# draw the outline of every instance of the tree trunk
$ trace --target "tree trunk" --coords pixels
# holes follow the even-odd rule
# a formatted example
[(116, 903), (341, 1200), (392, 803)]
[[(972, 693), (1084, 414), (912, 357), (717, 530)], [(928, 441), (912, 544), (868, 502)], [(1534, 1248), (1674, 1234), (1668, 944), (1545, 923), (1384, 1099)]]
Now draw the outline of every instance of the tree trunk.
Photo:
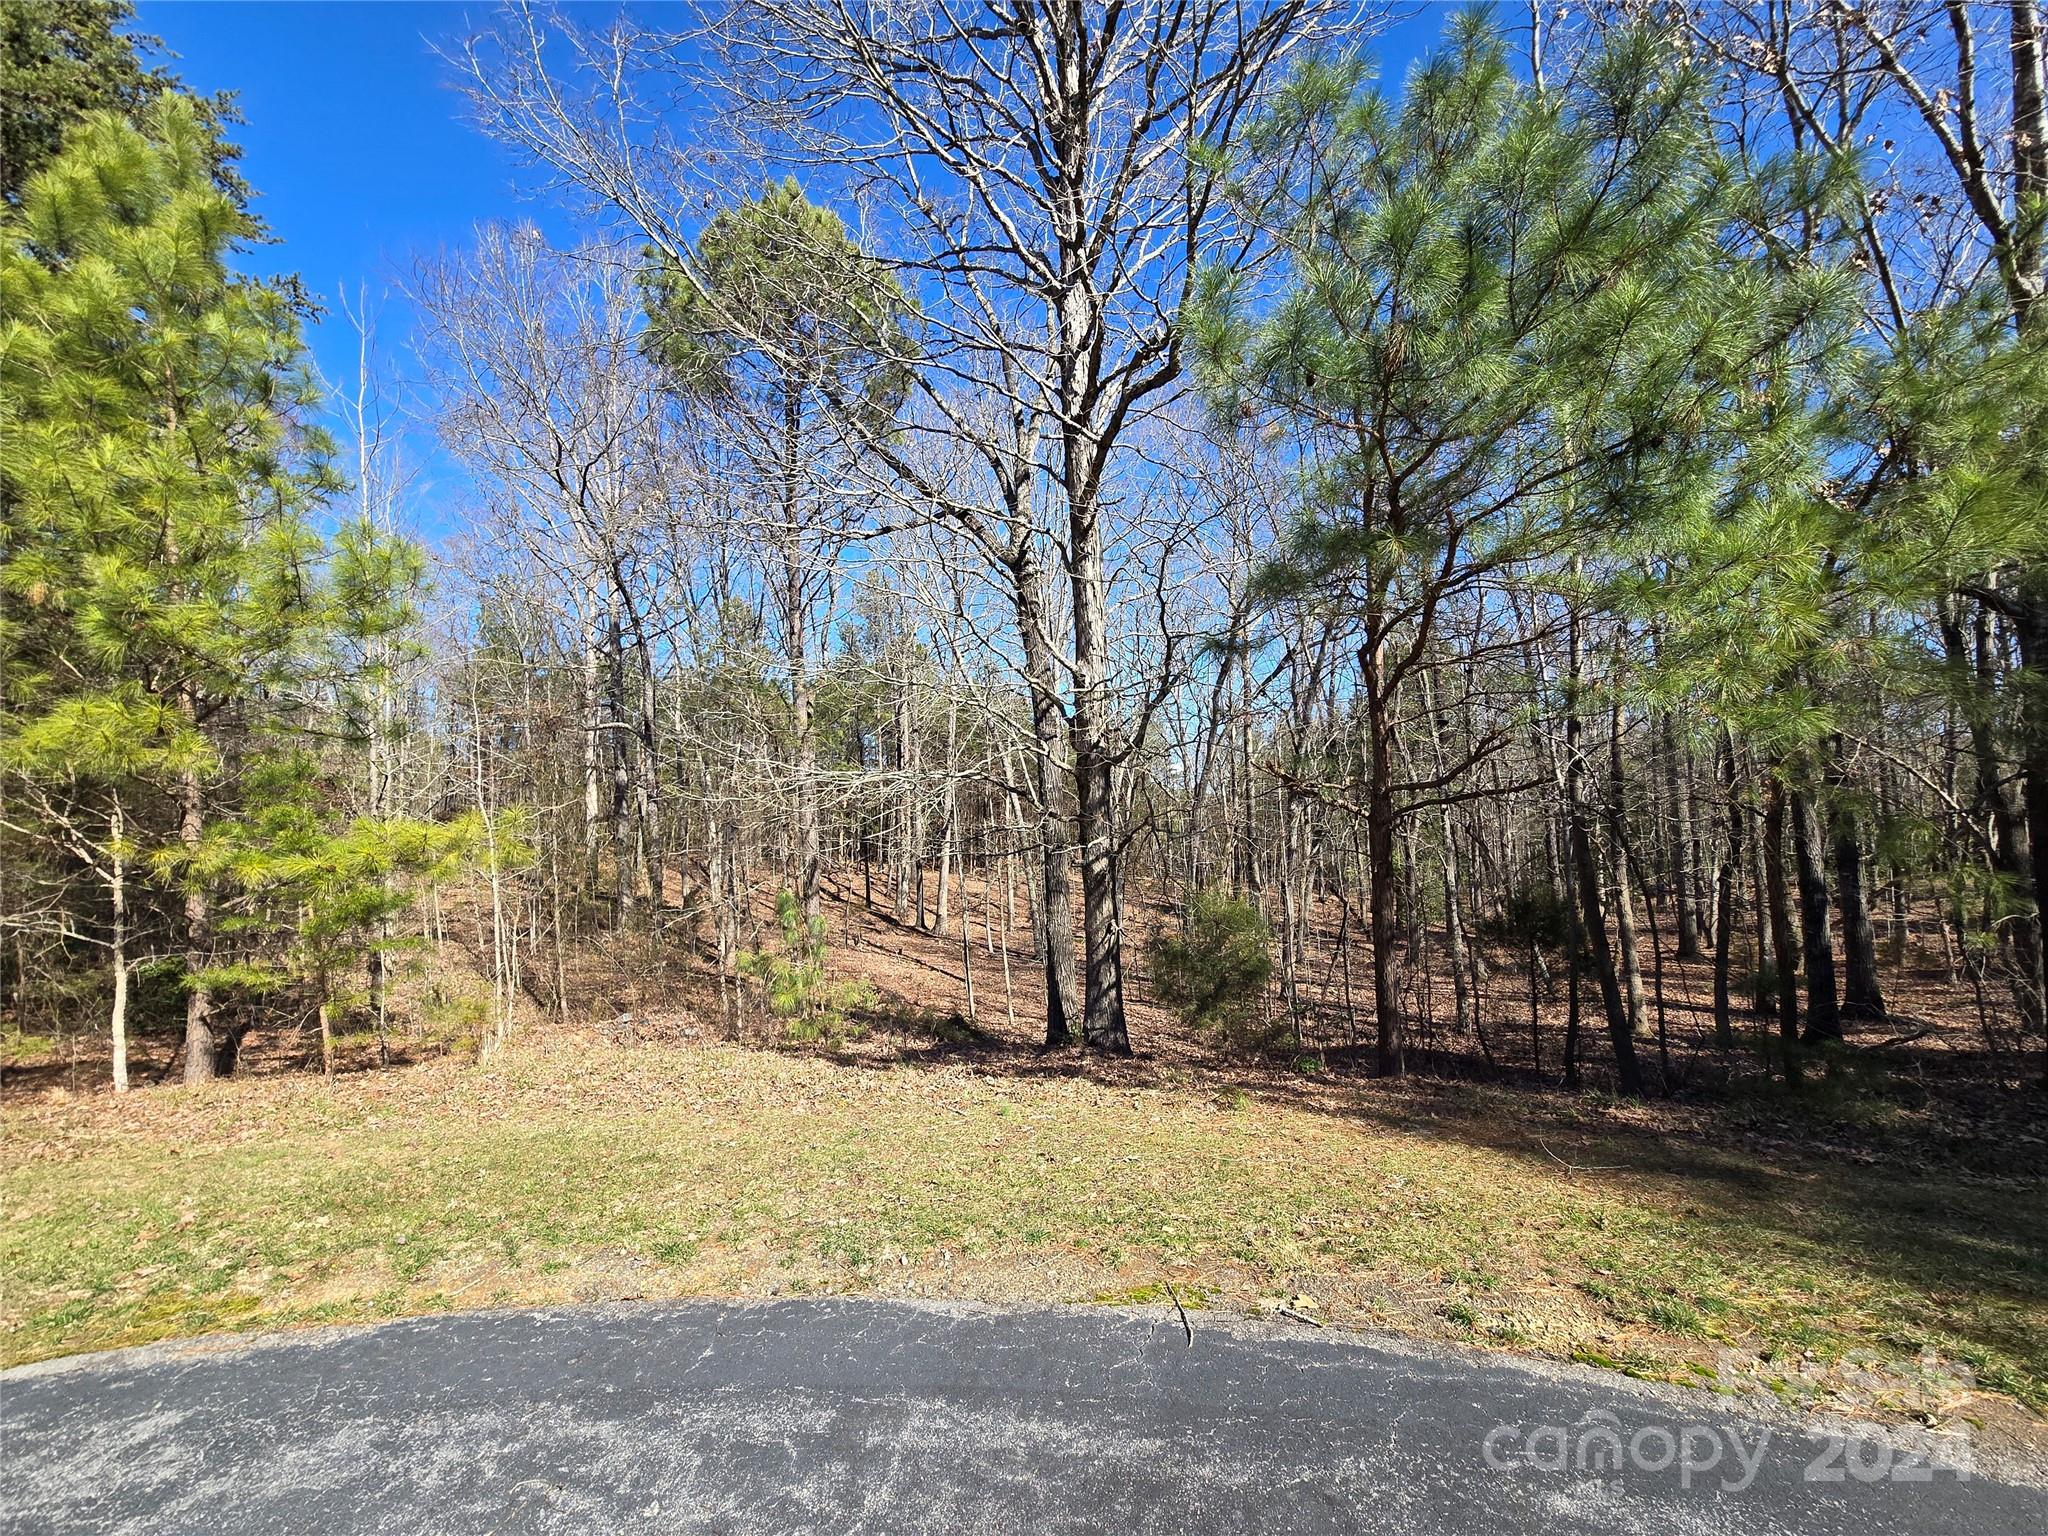
[(1088, 1047), (1123, 1056), (1130, 1052), (1123, 997), (1121, 935), (1118, 917), (1118, 866), (1112, 810), (1113, 790), (1112, 765), (1097, 743), (1090, 742), (1091, 731), (1083, 727), (1075, 738), (1075, 765), (1082, 860), (1084, 968), (1083, 1037)]
[(378, 1043), (379, 1065), (389, 1065), (388, 1022), (388, 967), (385, 950), (390, 938), (389, 918), (379, 918), (367, 962), (369, 1007)]
[(1671, 826), (1671, 871), (1674, 895), (1676, 931), (1676, 958), (1682, 962), (1695, 962), (1702, 958), (1698, 916), (1694, 903), (1693, 815), (1682, 740), (1671, 713), (1663, 714), (1664, 765)]
[[(963, 846), (958, 862), (960, 937), (963, 968), (963, 979), (965, 1022), (970, 1026), (976, 1025), (978, 1020), (973, 969), (967, 862)], [(984, 896), (985, 912), (987, 892), (985, 884)]]
[(1480, 1032), (1470, 969), (1472, 958), (1469, 954), (1462, 909), (1459, 862), (1450, 810), (1444, 807), (1440, 820), (1444, 846), (1442, 869), (1445, 903), (1446, 941), (1454, 988), (1455, 1025), (1461, 1039)]
[(1123, 981), (1109, 678), (1109, 630), (1100, 491), (1112, 429), (1099, 431), (1096, 413), (1102, 387), (1100, 345), (1106, 319), (1094, 282), (1094, 215), (1084, 191), (1095, 146), (1094, 111), (1108, 105), (1090, 97), (1089, 27), (1079, 6), (1047, 12), (1064, 63), (1052, 85), (1056, 103), (1051, 121), (1052, 209), (1060, 277), (1050, 310), (1049, 351), (1057, 371), (1053, 428), (1058, 443), (1059, 481), (1066, 512), (1065, 560), (1072, 616), (1073, 706), (1069, 725), (1081, 860), (1083, 911), (1083, 1044), (1113, 1054), (1129, 1054)]
[[(2041, 861), (2048, 850), (2048, 574), (2031, 571), (2019, 594), (2015, 627), (2024, 677), (2032, 685), (2028, 697), (2033, 701), (2020, 750), (2024, 779), (2023, 799), (2030, 852), (2022, 898), (2032, 907), (2020, 915), (2017, 925), (2026, 936), (2015, 946), (2023, 967), (2017, 984), (2022, 1014), (2038, 1029), (2048, 1022), (2048, 919), (2044, 919)], [(2035, 144), (2035, 156), (2048, 163), (2048, 148)], [(2048, 1081), (2048, 1053), (2044, 1053), (2044, 1081)]]
[(1718, 868), (1714, 944), (1714, 1027), (1717, 1046), (1725, 1052), (1734, 1049), (1736, 1043), (1732, 1025), (1729, 970), (1734, 924), (1735, 892), (1742, 861), (1742, 823), (1745, 813), (1738, 801), (1735, 754), (1731, 737), (1724, 731), (1721, 747), (1722, 785), (1726, 800), (1726, 846)]
[(791, 729), (797, 738), (797, 899), (803, 903), (803, 925), (808, 935), (824, 907), (821, 892), (821, 843), (817, 821), (817, 726), (811, 693), (811, 682), (800, 640), (791, 659)]
[(1622, 977), (1622, 996), (1628, 1005), (1628, 1027), (1635, 1034), (1649, 1034), (1649, 1008), (1642, 997), (1642, 942), (1636, 933), (1636, 904), (1634, 900), (1634, 881), (1628, 880), (1628, 843), (1619, 826), (1610, 835), (1615, 840), (1609, 867), (1614, 881), (1614, 946)]
[(1071, 731), (1082, 873), (1084, 974), (1082, 1035), (1086, 1046), (1122, 1056), (1130, 1051), (1125, 1013), (1117, 883), (1119, 876), (1113, 810), (1114, 787), (1108, 716), (1108, 633), (1099, 516), (1090, 499), (1070, 490), (1070, 566), (1074, 619), (1075, 684)]
[(1750, 880), (1752, 896), (1752, 930), (1751, 939), (1753, 962), (1752, 1011), (1759, 1016), (1769, 1015), (1777, 1009), (1776, 963), (1771, 925), (1774, 908), (1770, 896), (1761, 810), (1755, 813), (1745, 812), (1756, 826), (1757, 834), (1749, 843)]
[[(1393, 793), (1394, 776), (1392, 703), (1382, 674), (1383, 646), (1374, 638), (1359, 650), (1359, 663), (1367, 710), (1368, 781), (1367, 813), (1368, 909), (1372, 939), (1377, 1065), (1380, 1076), (1399, 1076), (1405, 1071), (1406, 1023), (1402, 1000), (1403, 970), (1399, 946), (1400, 911), (1397, 860), (1397, 810)], [(1377, 614), (1368, 615), (1368, 636), (1377, 636), (1380, 626)]]
[(1617, 958), (1627, 1009), (1628, 1024), (1633, 1034), (1640, 1036), (1647, 1032), (1647, 1014), (1641, 970), (1638, 936), (1634, 916), (1626, 816), (1626, 783), (1622, 746), (1622, 712), (1618, 701), (1610, 710), (1609, 756), (1609, 790), (1610, 862), (1614, 896)]
[[(217, 1072), (217, 1039), (211, 1026), (212, 996), (209, 988), (192, 980), (209, 962), (210, 903), (198, 876), (187, 870), (183, 909), (185, 932), (184, 962), (187, 980), (184, 1081), (190, 1086), (213, 1080)], [(179, 839), (189, 855), (197, 852), (204, 833), (203, 791), (196, 770), (186, 768), (178, 774)], [(193, 713), (187, 699), (187, 719)]]
[(1860, 825), (1840, 772), (1836, 772), (1829, 811), (1837, 895), (1843, 926), (1844, 970), (1842, 1012), (1847, 1018), (1880, 1019), (1887, 1013), (1878, 972), (1876, 937), (1865, 884)]
[[(2037, 562), (2020, 573), (2012, 619), (2019, 648), (2021, 696), (2029, 701), (2019, 753), (2023, 779), (2022, 797), (2030, 850), (2021, 895), (2032, 907), (2018, 918), (2020, 974), (2015, 985), (2022, 1016), (2038, 1030), (2048, 1027), (2048, 912), (2043, 912), (2048, 883), (2042, 876), (2041, 860), (2048, 857), (2048, 573)], [(2009, 6), (2012, 77), (2011, 141), (2014, 147), (2014, 203), (2020, 210), (2035, 209), (2048, 194), (2048, 64), (2044, 64), (2043, 31), (2037, 0), (2012, 0)], [(2039, 218), (2022, 216), (2012, 273), (2022, 328), (2037, 339), (2043, 326), (2041, 297), (2048, 286), (2047, 234)], [(2048, 1049), (2043, 1049), (2043, 1083), (2048, 1086)]]
[(601, 688), (602, 657), (598, 622), (593, 609), (584, 619), (581, 695), (583, 780), (584, 882), (586, 894), (595, 897), (598, 887), (601, 809), (601, 752), (604, 741)]
[[(2033, 893), (2032, 831), (2034, 796), (2040, 796), (2044, 832), (2048, 832), (2048, 746), (2032, 748), (2036, 760), (2025, 777), (2026, 812), (2014, 805), (1997, 749), (1994, 665), (1987, 618), (1980, 604), (1968, 643), (1953, 599), (1938, 605), (1937, 618), (1951, 684), (1968, 727), (1978, 814), (1989, 813), (1992, 829), (1992, 867), (2018, 891)], [(2033, 919), (2006, 927), (2022, 1013), (2038, 1028), (2043, 1020), (2044, 935), (2037, 909)], [(2023, 659), (2032, 656), (2034, 669), (2048, 667), (2048, 635), (2025, 623), (2017, 626)]]
[(1567, 1016), (1564, 1043), (1563, 1079), (1565, 1086), (1576, 1091), (1580, 1085), (1578, 1054), (1582, 1022), (1583, 961), (1587, 947), (1576, 871), (1577, 863), (1574, 842), (1575, 819), (1570, 807), (1568, 768), (1560, 784), (1566, 795), (1558, 838), (1558, 868), (1566, 919)]
[(1579, 682), (1579, 645), (1576, 615), (1570, 623), (1566, 727), (1566, 785), (1572, 867), (1576, 882), (1581, 935), (1594, 967), (1615, 1060), (1619, 1087), (1625, 1095), (1640, 1096), (1644, 1090), (1641, 1070), (1606, 928), (1599, 887), (1599, 866), (1592, 843), (1583, 747), (1576, 698)]
[(1798, 950), (1784, 866), (1785, 792), (1779, 769), (1772, 767), (1765, 777), (1764, 822), (1760, 842), (1765, 874), (1768, 916), (1773, 950), (1782, 1063), (1788, 1084), (1798, 1084), (1802, 1075), (1799, 1037)]
[[(1453, 978), (1455, 1026), (1461, 1041), (1469, 1035), (1478, 1035), (1484, 1049), (1484, 1035), (1478, 1018), (1477, 953), (1467, 942), (1461, 869), (1454, 823), (1449, 804), (1439, 807), (1439, 829), (1442, 842), (1442, 876), (1445, 906), (1446, 944)], [(1449, 763), (1446, 749), (1447, 723), (1431, 671), (1426, 668), (1420, 673), (1425, 705), (1430, 723), (1433, 771), (1441, 777), (1447, 774)]]
[(787, 374), (782, 382), (783, 430), (781, 475), (782, 523), (778, 539), (783, 567), (784, 648), (791, 671), (792, 729), (796, 754), (795, 835), (796, 892), (802, 908), (807, 936), (821, 915), (821, 838), (817, 786), (817, 748), (813, 689), (808, 666), (809, 605), (807, 601), (803, 552), (798, 546), (798, 531), (804, 518), (798, 504), (803, 473), (801, 431), (803, 391)]
[(893, 909), (898, 924), (909, 921), (915, 870), (922, 857), (918, 826), (916, 744), (906, 658), (899, 677), (895, 705), (896, 743), (896, 769), (899, 783)]
[(622, 728), (624, 712), (624, 634), (621, 596), (613, 586), (608, 605), (607, 630), (607, 675), (606, 744), (611, 767), (611, 837), (614, 859), (614, 926), (623, 932), (634, 920), (639, 879), (633, 824), (633, 786), (628, 739)]
[(1301, 925), (1297, 891), (1298, 843), (1298, 819), (1292, 797), (1283, 783), (1278, 792), (1282, 833), (1280, 844), (1281, 869), (1280, 874), (1281, 919), (1279, 931), (1281, 968), (1282, 996), (1293, 1041), (1297, 1049), (1301, 1044), (1298, 951)]
[(1824, 862), (1825, 850), (1821, 822), (1810, 793), (1795, 789), (1791, 795), (1795, 859), (1800, 907), (1803, 956), (1807, 985), (1807, 1020), (1803, 1043), (1809, 1046), (1842, 1037), (1836, 972)]
[(638, 756), (635, 788), (648, 893), (650, 921), (659, 926), (667, 899), (665, 872), (667, 853), (661, 789), (658, 718), (659, 706), (655, 661), (637, 605), (630, 609), (639, 664)]
[(1051, 1050), (1072, 1043), (1074, 1026), (1081, 1021), (1081, 998), (1073, 934), (1068, 820), (1065, 811), (1065, 779), (1062, 747), (1063, 721), (1054, 663), (1041, 609), (1038, 571), (1028, 532), (1021, 532), (1010, 548), (1010, 570), (1031, 705), (1034, 748), (1030, 755), (1031, 780), (1036, 801), (1039, 866), (1038, 904), (1041, 923), (1034, 931), (1034, 944), (1046, 973), (1046, 1017), (1043, 1047)]
[[(1209, 695), (1205, 726), (1199, 746), (1199, 764), (1188, 801), (1186, 876), (1190, 890), (1202, 889), (1212, 878), (1205, 858), (1204, 813), (1219, 756), (1228, 755), (1230, 732), (1226, 703), (1241, 638), (1243, 621), (1241, 608), (1233, 601), (1227, 637)], [(1226, 806), (1224, 835), (1226, 841), (1225, 860), (1228, 864), (1229, 811)]]
[(964, 933), (967, 907), (965, 892), (965, 851), (960, 839), (957, 770), (959, 710), (957, 689), (948, 689), (944, 785), (942, 791), (940, 858), (936, 898), (935, 932), (943, 936), (949, 932), (951, 875), (957, 859), (960, 871), (962, 895), (960, 907)]
[(110, 1017), (113, 1087), (118, 1094), (129, 1090), (127, 1020), (129, 985), (126, 944), (128, 919), (126, 861), (122, 845), (125, 835), (124, 810), (117, 795), (112, 800), (109, 823), (109, 838), (111, 926), (110, 947), (113, 993)]

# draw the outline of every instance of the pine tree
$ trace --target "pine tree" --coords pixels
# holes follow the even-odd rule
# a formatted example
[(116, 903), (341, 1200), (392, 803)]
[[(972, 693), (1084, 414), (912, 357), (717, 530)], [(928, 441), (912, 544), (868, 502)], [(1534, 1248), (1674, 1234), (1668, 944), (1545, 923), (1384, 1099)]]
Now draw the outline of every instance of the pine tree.
[[(0, 199), (17, 204), (28, 181), (55, 160), (68, 133), (91, 112), (110, 109), (132, 119), (161, 94), (182, 89), (173, 71), (145, 60), (163, 47), (160, 38), (126, 29), (135, 12), (128, 0), (16, 0), (0, 9)], [(245, 197), (247, 190), (233, 167), (239, 151), (216, 131), (211, 142), (216, 180), (223, 190)], [(239, 120), (230, 97), (189, 98), (214, 130)]]
[(231, 923), (251, 939), (238, 963), (212, 968), (206, 979), (215, 986), (231, 983), (262, 995), (295, 985), (308, 991), (319, 1029), (323, 1073), (334, 1075), (333, 1009), (355, 995), (344, 978), (411, 942), (394, 937), (392, 919), (411, 905), (414, 887), (448, 881), (474, 860), (484, 840), (480, 811), (440, 823), (393, 817), (346, 817), (343, 795), (314, 753), (302, 748), (268, 752), (246, 774), (247, 814), (215, 826), (189, 860), (188, 875), (202, 876), (224, 893)]
[[(369, 593), (418, 568), (363, 529), (337, 562), (311, 520), (336, 483), (321, 434), (306, 424), (313, 396), (290, 292), (234, 274), (228, 257), (257, 227), (214, 176), (218, 143), (195, 104), (169, 93), (132, 124), (109, 112), (87, 117), (5, 220), (0, 263), (0, 490), (8, 619), (0, 633), (8, 766), (37, 815), (31, 827), (47, 854), (100, 874), (113, 912), (118, 1037), (124, 909), (138, 868), (174, 887), (188, 1082), (214, 1076), (223, 1040), (213, 1024), (224, 937), (215, 932), (215, 885), (203, 851), (254, 765), (285, 749), (333, 702), (338, 637), (393, 620), (393, 608)], [(60, 900), (68, 927), (95, 924)]]
[[(1741, 188), (1712, 146), (1705, 107), (1713, 81), (1644, 34), (1619, 34), (1559, 91), (1515, 80), (1503, 40), (1482, 14), (1456, 22), (1452, 43), (1412, 77), (1398, 106), (1367, 84), (1361, 66), (1305, 68), (1250, 140), (1238, 191), (1248, 215), (1270, 227), (1282, 257), (1278, 290), (1255, 319), (1260, 293), (1242, 274), (1210, 273), (1195, 326), (1210, 393), (1227, 417), (1300, 443), (1305, 514), (1262, 582), (1268, 599), (1339, 605), (1358, 619), (1365, 821), (1381, 1071), (1402, 1071), (1405, 1028), (1397, 921), (1399, 832), (1406, 816), (1448, 792), (1477, 758), (1435, 775), (1400, 772), (1396, 750), (1397, 697), (1426, 665), (1446, 616), (1494, 583), (1573, 568), (1662, 517), (1702, 462), (1669, 446), (1703, 418), (1779, 327), (1797, 327), (1812, 293), (1780, 301), (1726, 261)], [(1566, 698), (1575, 871), (1623, 1088), (1635, 1092), (1642, 1082), (1603, 927), (1577, 718), (1584, 701)], [(1585, 581), (1558, 584), (1576, 632)]]
[(830, 615), (832, 578), (859, 502), (840, 493), (819, 494), (819, 466), (888, 427), (909, 385), (908, 300), (886, 265), (858, 249), (835, 212), (811, 204), (793, 178), (711, 218), (698, 240), (691, 271), (661, 268), (646, 286), (654, 350), (683, 394), (710, 405), (736, 432), (740, 460), (771, 508), (768, 523), (785, 658), (789, 667), (795, 786), (796, 891), (808, 926), (820, 917), (820, 854), (815, 703), (819, 659), (810, 648), (820, 608)]
[[(1988, 281), (1956, 302), (1918, 314), (1895, 352), (1873, 365), (1858, 391), (1857, 436), (1875, 467), (1868, 473), (1873, 577), (1899, 603), (1935, 613), (1949, 654), (1943, 675), (1970, 730), (1977, 763), (1976, 808), (1990, 822), (1997, 924), (2014, 963), (2014, 990), (2022, 1017), (2037, 1031), (2048, 1027), (2048, 930), (2044, 930), (2043, 832), (2048, 826), (2048, 540), (2041, 493), (2048, 484), (2048, 324), (2013, 325), (2006, 314), (2004, 289)], [(2011, 627), (2020, 663), (2002, 691), (1962, 658), (1954, 594), (1980, 604)], [(2010, 794), (1998, 743), (2009, 732), (2020, 794)]]

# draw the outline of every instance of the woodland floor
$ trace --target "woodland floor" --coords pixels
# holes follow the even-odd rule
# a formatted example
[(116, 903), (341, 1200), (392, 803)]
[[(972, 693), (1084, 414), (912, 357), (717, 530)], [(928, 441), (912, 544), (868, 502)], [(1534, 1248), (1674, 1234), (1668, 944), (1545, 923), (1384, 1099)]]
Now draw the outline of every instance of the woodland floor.
[[(1488, 1046), (1439, 1036), (1408, 1081), (1376, 1081), (1351, 1044), (1331, 965), (1309, 966), (1322, 1007), (1304, 1045), (1246, 1058), (1190, 1033), (1133, 981), (1132, 1060), (1035, 1053), (1042, 996), (1022, 939), (1011, 952), (1009, 1002), (976, 903), (976, 1022), (966, 1023), (960, 943), (833, 903), (833, 972), (873, 983), (882, 998), (847, 1039), (806, 1045), (726, 1043), (703, 967), (635, 942), (574, 958), (568, 1023), (533, 1008), (508, 1049), (478, 1062), (452, 953), (437, 986), (414, 977), (410, 1027), (390, 1068), (359, 1038), (329, 1085), (308, 1034), (251, 1036), (239, 1074), (197, 1093), (166, 1085), (114, 1099), (89, 1038), (9, 1033), (0, 1109), (0, 1357), (9, 1363), (178, 1335), (568, 1300), (839, 1293), (1263, 1310), (1610, 1366), (1651, 1378), (1763, 1391), (1826, 1411), (1955, 1421), (2048, 1456), (2048, 1105), (2025, 1081), (2040, 1067), (1986, 1036), (1972, 997), (1926, 965), (1886, 977), (1905, 1018), (1862, 1030), (1841, 1069), (1793, 1103), (1745, 1052), (1726, 1062), (1706, 1042), (1706, 968), (1667, 966), (1666, 1043), (1680, 1091), (1640, 1104), (1556, 1088), (1562, 997), (1537, 999), (1543, 1075), (1530, 1071), (1528, 987), (1505, 955), (1487, 995)], [(138, 1041), (138, 1078), (169, 1071), (175, 1042), (167, 1033)]]

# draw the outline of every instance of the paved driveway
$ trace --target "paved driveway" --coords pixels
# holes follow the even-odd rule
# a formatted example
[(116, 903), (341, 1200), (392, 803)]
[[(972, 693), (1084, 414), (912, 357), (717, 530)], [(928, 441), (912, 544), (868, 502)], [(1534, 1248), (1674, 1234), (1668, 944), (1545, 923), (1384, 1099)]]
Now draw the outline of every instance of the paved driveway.
[(849, 1300), (468, 1314), (248, 1342), (173, 1345), (27, 1368), (0, 1376), (0, 1528), (8, 1532), (842, 1532), (1373, 1532), (1491, 1536), (1588, 1531), (2036, 1536), (2048, 1528), (2048, 1493), (1939, 1469), (1883, 1440), (1842, 1442), (1725, 1414), (1708, 1397), (1660, 1392), (1614, 1377), (1358, 1341), (1289, 1325), (1230, 1324), (1196, 1312), (1191, 1347), (1177, 1316), (1087, 1309), (1001, 1312)]

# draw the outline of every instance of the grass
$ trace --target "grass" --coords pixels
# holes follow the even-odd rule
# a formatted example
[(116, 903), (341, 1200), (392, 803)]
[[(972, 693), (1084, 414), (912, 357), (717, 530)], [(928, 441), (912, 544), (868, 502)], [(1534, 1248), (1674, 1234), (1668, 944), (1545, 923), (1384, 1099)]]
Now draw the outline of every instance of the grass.
[(5, 1225), (0, 1227), (0, 1341), (7, 1363), (201, 1332), (371, 1319), (460, 1307), (630, 1297), (865, 1292), (1010, 1301), (1147, 1302), (1241, 1309), (1306, 1304), (1331, 1320), (1522, 1349), (1684, 1382), (1739, 1374), (1780, 1392), (1828, 1394), (1839, 1367), (1909, 1403), (1917, 1360), (1966, 1367), (1983, 1387), (2040, 1410), (2048, 1406), (2048, 1205), (2041, 1180), (1965, 1181), (1678, 1137), (1587, 1100), (1280, 1075), (1249, 1090), (1185, 1072), (1137, 1082), (843, 1062), (814, 1053), (555, 1045), (476, 1069), (448, 1061), (338, 1082), (281, 1077), (107, 1098), (21, 1101), (3, 1111)]

